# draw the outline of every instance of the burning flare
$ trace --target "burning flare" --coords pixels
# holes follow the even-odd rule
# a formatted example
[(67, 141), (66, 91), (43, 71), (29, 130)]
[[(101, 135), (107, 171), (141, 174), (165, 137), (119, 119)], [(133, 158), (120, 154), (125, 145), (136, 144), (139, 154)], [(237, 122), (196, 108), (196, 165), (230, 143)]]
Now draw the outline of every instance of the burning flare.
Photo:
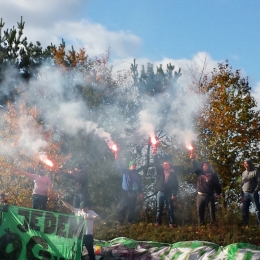
[(195, 148), (191, 145), (190, 145), (186, 148), (189, 149), (191, 151)]
[(156, 145), (157, 143), (157, 139), (155, 137), (151, 137), (151, 143), (152, 145)]
[(190, 158), (194, 158), (195, 156), (195, 151), (193, 146), (192, 145), (188, 145), (187, 148), (188, 149), (190, 154)]
[(152, 147), (153, 154), (156, 154), (157, 150), (157, 147), (159, 143), (158, 137), (154, 136), (150, 136), (150, 143)]
[(115, 155), (115, 159), (119, 158), (118, 157), (118, 148), (116, 144), (114, 143), (113, 143), (109, 145), (109, 148), (113, 151)]
[(53, 162), (47, 158), (47, 157), (45, 154), (41, 154), (39, 157), (40, 160), (45, 164), (50, 167), (53, 167)]
[(115, 144), (113, 144), (111, 148), (114, 152), (117, 152), (118, 150), (117, 145)]

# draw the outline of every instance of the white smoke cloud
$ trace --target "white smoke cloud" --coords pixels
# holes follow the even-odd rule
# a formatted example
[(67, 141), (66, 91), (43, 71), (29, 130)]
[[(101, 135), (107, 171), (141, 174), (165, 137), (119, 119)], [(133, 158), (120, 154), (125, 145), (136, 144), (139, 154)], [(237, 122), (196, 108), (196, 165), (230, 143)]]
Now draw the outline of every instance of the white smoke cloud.
[(257, 82), (256, 86), (252, 89), (252, 94), (255, 99), (257, 103), (257, 106), (259, 109), (260, 105), (260, 82)]
[(19, 141), (18, 147), (19, 147), (25, 150), (25, 152), (27, 155), (31, 155), (35, 153), (39, 153), (39, 151), (44, 150), (47, 146), (48, 145), (46, 141), (43, 138), (43, 137), (37, 134), (32, 135), (30, 131), (30, 129), (23, 129), (23, 130), (20, 136)]

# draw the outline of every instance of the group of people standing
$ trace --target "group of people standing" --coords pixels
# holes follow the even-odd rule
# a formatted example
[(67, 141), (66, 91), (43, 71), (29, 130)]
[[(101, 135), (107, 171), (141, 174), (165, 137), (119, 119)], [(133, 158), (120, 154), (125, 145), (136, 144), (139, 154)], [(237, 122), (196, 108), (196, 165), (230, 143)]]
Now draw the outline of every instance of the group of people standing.
[[(161, 161), (158, 156), (154, 156), (154, 165), (156, 172), (155, 188), (156, 202), (156, 211), (155, 226), (158, 226), (162, 224), (162, 216), (165, 203), (166, 205), (168, 216), (168, 224), (170, 228), (176, 227), (176, 223), (174, 215), (173, 202), (179, 194), (179, 184), (177, 176), (174, 170), (168, 161)], [(199, 168), (196, 161), (192, 157), (194, 172), (198, 175), (197, 188), (197, 206), (199, 223), (200, 225), (204, 223), (205, 208), (208, 206), (210, 211), (211, 223), (215, 222), (215, 199), (214, 195), (216, 192), (219, 197), (221, 190), (221, 186), (217, 175), (209, 169), (209, 164), (206, 162), (203, 163), (201, 168)], [(129, 213), (127, 219), (130, 224), (133, 220), (138, 192), (140, 199), (143, 199), (142, 190), (142, 183), (140, 175), (136, 169), (136, 165), (131, 161), (129, 164), (129, 169), (125, 169), (123, 170), (119, 167), (122, 174), (122, 199), (119, 208), (119, 222), (122, 223), (125, 217), (127, 209)]]
[[(177, 176), (170, 163), (166, 161), (162, 162), (156, 154), (154, 157), (154, 165), (156, 172), (155, 192), (156, 196), (156, 211), (155, 226), (162, 225), (162, 216), (165, 203), (168, 214), (168, 224), (171, 229), (176, 225), (174, 214), (173, 203), (179, 192), (179, 185)], [(87, 249), (90, 259), (95, 259), (93, 247), (93, 230), (94, 220), (100, 219), (97, 213), (88, 209), (88, 184), (87, 173), (82, 166), (78, 164), (73, 171), (61, 172), (65, 178), (73, 179), (75, 184), (74, 191), (73, 206), (59, 196), (62, 203), (76, 215), (81, 216), (88, 220), (83, 242)], [(219, 198), (221, 193), (221, 185), (217, 174), (212, 171), (208, 162), (203, 162), (200, 167), (195, 159), (194, 153), (190, 155), (193, 167), (193, 171), (197, 176), (197, 201), (196, 201), (198, 220), (199, 225), (205, 224), (204, 217), (206, 208), (209, 208), (210, 221), (212, 225), (216, 220), (215, 213), (215, 198)], [(134, 216), (137, 199), (143, 200), (142, 182), (142, 178), (137, 169), (135, 161), (130, 161), (127, 170), (118, 164), (118, 168), (122, 175), (122, 188), (121, 201), (119, 207), (119, 223), (123, 223), (126, 217), (128, 211), (127, 221), (131, 224), (134, 220)], [(244, 161), (245, 170), (242, 174), (241, 190), (242, 204), (242, 213), (244, 226), (249, 224), (249, 208), (252, 201), (259, 225), (260, 227), (260, 206), (259, 202), (260, 180), (260, 173), (253, 165), (252, 160), (249, 159)], [(32, 202), (32, 208), (37, 209), (46, 210), (47, 199), (53, 197), (53, 190), (51, 180), (45, 173), (44, 167), (40, 166), (36, 175), (19, 169), (15, 169), (15, 173), (26, 176), (33, 180), (34, 184)], [(0, 203), (7, 205), (7, 201), (2, 193)]]
[[(204, 161), (200, 166), (195, 159), (195, 155), (191, 152), (190, 157), (192, 163), (193, 171), (197, 176), (197, 186), (196, 191), (197, 195), (196, 202), (198, 221), (198, 225), (200, 226), (205, 224), (205, 212), (207, 208), (209, 211), (210, 223), (213, 224), (216, 222), (215, 206), (215, 200), (220, 198), (221, 190), (221, 185), (218, 175), (212, 171), (209, 162)], [(156, 211), (155, 226), (158, 226), (162, 224), (162, 216), (165, 203), (166, 205), (168, 216), (168, 224), (171, 229), (176, 225), (174, 214), (173, 202), (179, 194), (179, 185), (177, 175), (168, 161), (161, 162), (158, 156), (154, 156), (154, 164), (156, 171), (155, 191), (156, 199)], [(138, 193), (140, 199), (143, 200), (141, 175), (137, 172), (135, 162), (129, 162), (129, 169), (123, 169), (119, 168), (122, 174), (122, 199), (119, 208), (119, 222), (122, 223), (126, 215), (126, 211), (128, 210), (128, 221), (130, 224), (133, 220)], [(258, 192), (260, 191), (260, 173), (253, 165), (252, 160), (249, 159), (244, 161), (245, 170), (242, 174), (241, 190), (242, 204), (242, 209), (243, 225), (249, 225), (249, 208), (252, 201), (259, 225), (260, 227), (260, 211), (259, 196)]]

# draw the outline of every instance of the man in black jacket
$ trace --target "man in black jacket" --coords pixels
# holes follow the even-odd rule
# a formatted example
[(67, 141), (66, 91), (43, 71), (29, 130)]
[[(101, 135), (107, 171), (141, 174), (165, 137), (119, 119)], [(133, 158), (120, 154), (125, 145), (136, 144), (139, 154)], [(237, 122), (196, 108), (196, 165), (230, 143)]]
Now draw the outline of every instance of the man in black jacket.
[(156, 222), (155, 226), (161, 225), (162, 223), (162, 214), (164, 206), (164, 202), (166, 202), (167, 212), (168, 210), (169, 228), (173, 228), (176, 223), (175, 223), (173, 207), (173, 201), (176, 197), (178, 193), (179, 189), (178, 179), (177, 178), (175, 174), (173, 169), (171, 168), (170, 163), (165, 161), (161, 166), (160, 161), (156, 155), (154, 159), (154, 164), (156, 169), (156, 173), (157, 173), (155, 186), (157, 198), (157, 203)]
[(80, 204), (83, 200), (86, 204), (88, 201), (88, 175), (84, 168), (82, 164), (79, 163), (75, 165), (75, 169), (71, 171), (65, 172), (63, 172), (63, 176), (67, 178), (75, 180), (74, 181), (74, 192), (73, 203), (73, 207), (78, 208)]
[(197, 161), (194, 160), (194, 154), (189, 157), (192, 159), (194, 172), (197, 176), (197, 206), (198, 222), (199, 226), (204, 224), (204, 220), (205, 210), (208, 205), (210, 216), (210, 220), (212, 225), (216, 220), (215, 215), (215, 194), (214, 196), (215, 192), (218, 199), (220, 196), (221, 191), (221, 187), (218, 176), (210, 169), (210, 166), (208, 162), (203, 162), (199, 168)]

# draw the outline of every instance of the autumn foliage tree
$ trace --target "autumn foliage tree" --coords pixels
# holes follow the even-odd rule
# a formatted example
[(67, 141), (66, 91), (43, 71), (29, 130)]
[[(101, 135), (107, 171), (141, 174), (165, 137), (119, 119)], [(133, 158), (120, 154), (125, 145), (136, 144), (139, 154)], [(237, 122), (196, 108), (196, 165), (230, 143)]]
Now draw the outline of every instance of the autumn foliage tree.
[[(10, 194), (11, 203), (24, 206), (30, 206), (31, 183), (25, 178), (11, 176), (12, 167), (18, 167), (29, 171), (35, 170), (39, 161), (38, 152), (28, 151), (18, 143), (25, 128), (31, 136), (41, 137), (45, 143), (44, 152), (65, 170), (72, 169), (76, 161), (84, 164), (89, 174), (89, 193), (96, 210), (108, 216), (112, 210), (115, 214), (119, 199), (121, 177), (115, 164), (114, 156), (104, 139), (96, 134), (94, 130), (89, 132), (82, 127), (73, 135), (62, 127), (60, 122), (49, 125), (46, 115), (47, 108), (38, 106), (41, 100), (43, 104), (51, 100), (57, 105), (61, 100), (67, 105), (72, 101), (81, 101), (86, 105), (81, 115), (83, 119), (95, 123), (98, 129), (105, 129), (121, 148), (120, 152), (125, 162), (134, 158), (139, 166), (143, 166), (144, 186), (145, 195), (152, 192), (155, 175), (152, 163), (149, 157), (152, 153), (149, 146), (147, 133), (140, 134), (140, 121), (137, 114), (149, 103), (153, 105), (162, 97), (162, 105), (154, 115), (157, 122), (153, 129), (159, 138), (160, 144), (158, 151), (163, 158), (182, 166), (178, 169), (182, 188), (177, 207), (189, 211), (193, 210), (188, 221), (184, 213), (180, 216), (183, 225), (196, 217), (194, 204), (195, 192), (194, 185), (196, 177), (189, 175), (189, 155), (182, 139), (178, 138), (178, 131), (171, 135), (166, 134), (165, 127), (169, 121), (175, 125), (179, 124), (179, 130), (185, 127), (184, 117), (186, 108), (178, 97), (186, 94), (175, 83), (181, 75), (180, 70), (175, 73), (173, 64), (168, 64), (165, 72), (160, 64), (156, 69), (150, 64), (142, 66), (140, 71), (135, 61), (130, 66), (130, 72), (119, 73), (115, 76), (109, 63), (109, 51), (98, 57), (90, 58), (84, 48), (76, 52), (73, 47), (68, 51), (64, 41), (58, 46), (51, 44), (44, 50), (39, 42), (29, 44), (23, 35), (24, 21), (18, 22), (18, 31), (14, 28), (0, 33), (0, 86), (2, 101), (1, 131), (0, 136), (3, 148), (8, 143), (9, 154), (3, 151), (0, 158), (3, 188)], [(209, 160), (220, 177), (222, 182), (224, 202), (225, 207), (239, 200), (239, 177), (242, 170), (241, 163), (245, 157), (250, 157), (254, 160), (258, 159), (259, 131), (259, 112), (255, 110), (256, 102), (251, 96), (248, 80), (242, 78), (239, 71), (234, 72), (228, 63), (223, 63), (213, 70), (212, 75), (207, 77), (192, 91), (200, 96), (202, 108), (198, 111), (194, 111), (194, 126), (198, 135), (195, 150), (198, 159)], [(64, 182), (59, 173), (48, 168), (58, 192), (65, 193)], [(50, 74), (54, 71), (58, 71), (63, 79), (59, 91), (59, 95), (55, 96), (55, 83), (43, 73)], [(143, 219), (149, 220), (153, 219), (155, 200), (151, 199), (148, 203), (140, 206), (148, 214)], [(51, 112), (55, 114), (59, 107), (55, 106)], [(1, 19), (0, 30), (5, 25)], [(10, 71), (14, 72), (15, 77), (10, 77)], [(69, 191), (72, 183), (66, 183)], [(45, 71), (41, 71), (43, 63)], [(23, 191), (18, 196), (18, 190)]]
[[(0, 165), (1, 187), (2, 191), (8, 194), (8, 199), (11, 204), (29, 207), (31, 206), (31, 201), (33, 185), (33, 181), (28, 179), (27, 177), (16, 176), (15, 173), (16, 169), (22, 169), (31, 173), (36, 173), (40, 164), (42, 164), (51, 177), (56, 191), (64, 189), (61, 184), (59, 175), (57, 171), (58, 166), (63, 164), (69, 157), (59, 154), (61, 142), (56, 142), (52, 140), (52, 133), (51, 129), (46, 129), (39, 118), (39, 112), (36, 107), (27, 107), (24, 102), (20, 101), (19, 103), (15, 104), (8, 102), (6, 109), (1, 115), (0, 120), (1, 129), (0, 134), (1, 151), (0, 156)], [(45, 158), (50, 158), (57, 163), (53, 166), (56, 170), (44, 163), (42, 156)], [(54, 208), (53, 204), (49, 202), (49, 208)]]
[(218, 64), (218, 68), (213, 70), (211, 76), (205, 76), (204, 79), (195, 91), (200, 92), (202, 107), (195, 119), (195, 124), (198, 135), (198, 141), (196, 144), (196, 152), (198, 159), (209, 160), (215, 171), (219, 174), (222, 184), (222, 192), (224, 200), (224, 205), (227, 206), (235, 202), (239, 202), (240, 196), (240, 178), (241, 174), (244, 169), (242, 163), (244, 159), (250, 158), (257, 164), (260, 153), (259, 149), (260, 131), (259, 133), (260, 121), (259, 112), (256, 108), (256, 102), (251, 94), (248, 79), (242, 78), (239, 70), (233, 71), (229, 64), (227, 62)]

